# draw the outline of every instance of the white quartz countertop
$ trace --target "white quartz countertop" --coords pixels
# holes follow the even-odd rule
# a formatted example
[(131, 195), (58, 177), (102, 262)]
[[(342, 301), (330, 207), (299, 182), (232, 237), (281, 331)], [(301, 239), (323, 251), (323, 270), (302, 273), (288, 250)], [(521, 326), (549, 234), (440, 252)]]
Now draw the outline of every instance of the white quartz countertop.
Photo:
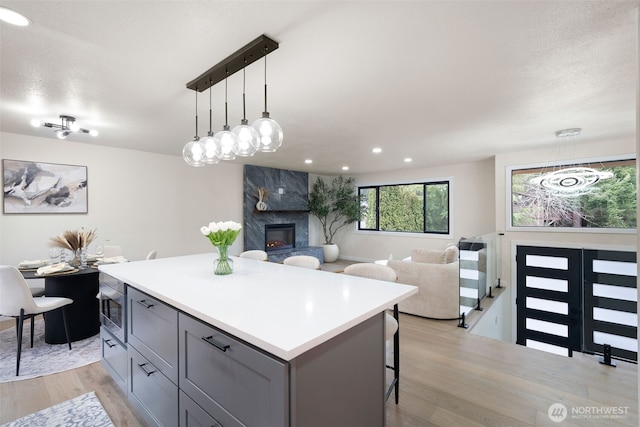
[(208, 253), (197, 255), (158, 259), (100, 266), (99, 270), (173, 306), (203, 321), (219, 328), (284, 360), (291, 360), (417, 292), (417, 287), (274, 263), (234, 257), (234, 271), (232, 275), (216, 276), (213, 272), (213, 261), (218, 254)]

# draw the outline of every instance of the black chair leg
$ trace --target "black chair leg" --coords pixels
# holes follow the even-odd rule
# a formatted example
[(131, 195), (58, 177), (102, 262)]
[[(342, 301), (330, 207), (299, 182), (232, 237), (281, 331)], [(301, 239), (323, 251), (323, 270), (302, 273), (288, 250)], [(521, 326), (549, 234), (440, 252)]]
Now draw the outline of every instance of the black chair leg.
[(386, 365), (386, 367), (392, 370), (394, 374), (394, 377), (386, 392), (385, 397), (385, 402), (390, 396), (392, 391), (396, 392), (395, 393), (395, 403), (398, 404), (399, 402), (399, 374), (400, 370), (399, 343), (399, 315), (398, 308), (397, 304), (394, 305), (393, 314), (394, 319), (398, 322), (398, 329), (393, 337), (393, 365)]
[(64, 306), (60, 309), (62, 310), (63, 323), (68, 344), (69, 350), (73, 349), (71, 347), (71, 339), (68, 327), (68, 325), (66, 317), (66, 306)]
[(398, 323), (398, 329), (394, 335), (394, 369), (395, 391), (395, 403), (398, 404), (399, 402), (399, 378), (400, 366), (399, 343), (399, 334), (400, 330), (399, 317), (398, 306), (399, 305), (395, 304), (393, 309), (394, 317)]
[(24, 317), (24, 309), (21, 308), (19, 317), (16, 319), (17, 323), (17, 349), (16, 372), (16, 376), (20, 375), (19, 374), (20, 362), (22, 343), (22, 337)]
[(30, 327), (30, 347), (33, 348), (34, 336), (34, 331), (35, 315), (30, 315), (31, 324)]

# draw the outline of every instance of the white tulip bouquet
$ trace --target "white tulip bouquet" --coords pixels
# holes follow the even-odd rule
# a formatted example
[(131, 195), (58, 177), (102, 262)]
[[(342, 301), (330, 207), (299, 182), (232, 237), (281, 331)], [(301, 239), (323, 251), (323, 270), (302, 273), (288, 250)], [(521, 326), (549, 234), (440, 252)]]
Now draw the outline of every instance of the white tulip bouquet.
[(226, 221), (224, 222), (212, 222), (207, 226), (203, 226), (200, 230), (204, 236), (208, 238), (214, 246), (228, 246), (232, 245), (242, 228), (241, 224), (231, 221)]
[(223, 222), (212, 222), (207, 226), (203, 226), (200, 230), (203, 235), (208, 238), (213, 245), (218, 249), (219, 255), (218, 259), (214, 262), (215, 268), (214, 273), (217, 275), (225, 275), (233, 273), (233, 262), (228, 256), (228, 247), (232, 245), (242, 228), (241, 224), (231, 221)]

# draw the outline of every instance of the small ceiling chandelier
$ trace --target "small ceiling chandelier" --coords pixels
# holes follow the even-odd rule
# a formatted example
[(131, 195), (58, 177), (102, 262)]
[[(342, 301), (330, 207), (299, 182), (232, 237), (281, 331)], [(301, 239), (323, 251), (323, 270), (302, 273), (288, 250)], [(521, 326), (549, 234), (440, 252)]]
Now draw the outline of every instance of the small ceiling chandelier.
[[(548, 171), (543, 170), (540, 176), (530, 179), (532, 184), (539, 185), (548, 191), (556, 195), (564, 197), (575, 197), (589, 193), (593, 190), (593, 185), (599, 181), (613, 177), (613, 173), (592, 168), (590, 164), (578, 164), (566, 165), (553, 167)], [(555, 132), (556, 137), (561, 138), (575, 137), (581, 135), (581, 127), (561, 130)]]
[[(197, 92), (201, 92), (224, 80), (225, 84), (225, 124), (222, 130), (214, 134), (211, 130), (211, 93), (210, 97), (210, 123), (208, 136), (199, 141), (190, 141), (183, 149), (183, 159), (192, 166), (200, 166), (217, 163), (221, 160), (232, 160), (239, 156), (245, 157), (252, 156), (258, 151), (273, 152), (282, 145), (283, 135), (282, 129), (279, 124), (269, 117), (267, 109), (266, 55), (279, 47), (278, 43), (264, 35), (257, 38), (187, 84), (187, 88)], [(265, 85), (264, 94), (265, 110), (262, 114), (262, 118), (257, 119), (250, 127), (246, 118), (245, 67), (265, 56)], [(230, 130), (228, 123), (227, 92), (227, 77), (241, 70), (243, 71), (243, 117), (240, 124)], [(196, 113), (196, 127), (197, 125), (197, 111)]]
[(71, 133), (86, 133), (92, 136), (98, 136), (98, 130), (90, 130), (80, 127), (77, 123), (75, 117), (64, 115), (60, 115), (61, 123), (59, 124), (47, 122), (42, 123), (39, 119), (32, 119), (30, 123), (35, 127), (39, 127), (41, 126), (55, 129), (56, 136), (60, 139), (66, 139)]

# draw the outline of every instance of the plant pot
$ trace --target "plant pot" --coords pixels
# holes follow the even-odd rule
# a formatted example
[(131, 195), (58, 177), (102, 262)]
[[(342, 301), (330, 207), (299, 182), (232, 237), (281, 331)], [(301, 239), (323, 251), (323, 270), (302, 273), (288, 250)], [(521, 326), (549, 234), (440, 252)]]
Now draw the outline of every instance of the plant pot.
[(324, 244), (323, 246), (323, 250), (324, 262), (329, 263), (334, 262), (338, 259), (339, 255), (339, 247), (335, 244)]

